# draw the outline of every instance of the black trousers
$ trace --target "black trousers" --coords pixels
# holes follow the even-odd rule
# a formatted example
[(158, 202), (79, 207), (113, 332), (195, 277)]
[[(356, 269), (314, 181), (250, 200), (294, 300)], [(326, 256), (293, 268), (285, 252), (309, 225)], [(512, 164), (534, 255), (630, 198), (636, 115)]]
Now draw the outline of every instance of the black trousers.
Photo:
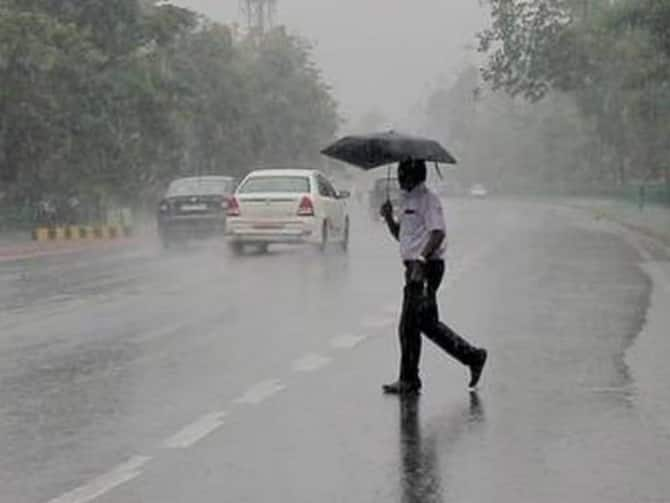
[(425, 273), (425, 280), (421, 282), (410, 281), (409, 271), (406, 263), (405, 282), (402, 310), (399, 328), (399, 334), (401, 351), (400, 374), (400, 380), (420, 386), (419, 367), (422, 345), (421, 333), (454, 358), (465, 365), (469, 365), (472, 361), (476, 348), (470, 344), (439, 320), (439, 315), (436, 296), (444, 275), (445, 267), (443, 260), (433, 260), (426, 263), (424, 267)]

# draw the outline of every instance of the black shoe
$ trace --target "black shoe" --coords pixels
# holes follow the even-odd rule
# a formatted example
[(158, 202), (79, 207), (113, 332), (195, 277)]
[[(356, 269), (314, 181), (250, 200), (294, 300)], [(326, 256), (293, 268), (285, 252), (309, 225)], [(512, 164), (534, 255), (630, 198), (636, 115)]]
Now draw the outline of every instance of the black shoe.
[(473, 362), (469, 365), (471, 376), (469, 387), (471, 389), (476, 387), (479, 381), (484, 367), (487, 359), (487, 351), (484, 349), (478, 349), (475, 354), (473, 358)]
[(417, 383), (411, 383), (400, 380), (390, 384), (386, 384), (382, 386), (383, 392), (387, 394), (395, 394), (399, 395), (414, 394), (418, 394), (420, 391), (421, 385)]

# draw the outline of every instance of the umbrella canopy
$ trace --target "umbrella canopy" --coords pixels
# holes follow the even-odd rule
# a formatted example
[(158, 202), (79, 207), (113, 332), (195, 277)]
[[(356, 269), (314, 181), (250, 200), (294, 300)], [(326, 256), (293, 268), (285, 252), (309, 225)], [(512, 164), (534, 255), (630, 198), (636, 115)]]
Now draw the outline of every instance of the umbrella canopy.
[(403, 161), (409, 158), (439, 163), (455, 164), (456, 161), (439, 142), (431, 139), (389, 131), (387, 132), (348, 136), (344, 137), (322, 150), (321, 153), (327, 156), (353, 165), (366, 170), (381, 166)]

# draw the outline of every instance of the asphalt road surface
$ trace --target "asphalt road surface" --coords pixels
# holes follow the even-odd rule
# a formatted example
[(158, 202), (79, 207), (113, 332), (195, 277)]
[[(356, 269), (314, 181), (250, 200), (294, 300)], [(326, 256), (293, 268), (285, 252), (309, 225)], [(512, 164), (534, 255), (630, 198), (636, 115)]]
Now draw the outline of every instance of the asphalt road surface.
[(670, 257), (662, 245), (573, 209), (527, 202), (454, 200), (446, 203), (449, 232), (449, 270), (439, 296), (442, 318), (466, 338), (489, 349), (490, 358), (478, 393), (467, 392), (467, 370), (426, 342), (422, 364), (423, 392), (419, 398), (400, 399), (381, 394), (381, 384), (395, 379), (399, 356), (396, 329), (403, 280), (396, 247), (379, 222), (370, 222), (364, 211), (355, 211), (350, 253), (286, 247), (234, 258), (221, 242), (201, 243), (165, 253), (153, 242), (117, 249), (0, 263), (0, 501), (9, 503), (328, 502), (657, 502), (670, 500), (670, 371), (666, 361), (670, 354)]

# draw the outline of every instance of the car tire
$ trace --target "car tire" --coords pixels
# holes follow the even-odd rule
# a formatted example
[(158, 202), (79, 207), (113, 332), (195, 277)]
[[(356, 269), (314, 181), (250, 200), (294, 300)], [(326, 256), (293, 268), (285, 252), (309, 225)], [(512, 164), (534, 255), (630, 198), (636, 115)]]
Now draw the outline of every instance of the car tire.
[(244, 247), (242, 243), (236, 242), (231, 242), (233, 243), (229, 243), (229, 248), (233, 254), (237, 256), (242, 255), (244, 251)]
[(349, 247), (350, 231), (350, 222), (348, 216), (345, 220), (344, 230), (343, 233), (342, 240), (340, 244), (341, 249), (343, 252), (347, 252)]
[(326, 220), (325, 219), (322, 225), (321, 236), (321, 240), (319, 244), (319, 249), (321, 252), (325, 252), (327, 248), (329, 236), (328, 235), (328, 225)]
[(164, 235), (160, 237), (161, 245), (164, 250), (168, 250), (172, 248), (174, 243), (171, 239)]

